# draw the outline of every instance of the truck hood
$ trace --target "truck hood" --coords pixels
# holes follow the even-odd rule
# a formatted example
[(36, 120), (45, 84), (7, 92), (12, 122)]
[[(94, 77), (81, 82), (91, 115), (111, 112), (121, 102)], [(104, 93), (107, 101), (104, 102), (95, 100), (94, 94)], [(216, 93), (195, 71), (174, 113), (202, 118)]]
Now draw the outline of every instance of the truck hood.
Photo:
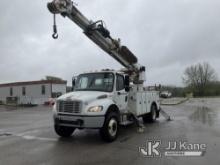
[(110, 94), (106, 92), (90, 91), (73, 91), (75, 92), (68, 93), (61, 96), (56, 100), (79, 100), (85, 102), (90, 102), (94, 100), (97, 100), (99, 96), (100, 97), (108, 97), (109, 95)]

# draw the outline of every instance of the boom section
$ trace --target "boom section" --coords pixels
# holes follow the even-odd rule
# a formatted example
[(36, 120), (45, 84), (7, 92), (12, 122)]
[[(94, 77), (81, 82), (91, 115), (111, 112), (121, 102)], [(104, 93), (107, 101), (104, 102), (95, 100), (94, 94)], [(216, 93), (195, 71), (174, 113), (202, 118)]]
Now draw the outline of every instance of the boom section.
[(55, 15), (56, 14), (60, 14), (65, 17), (67, 17), (80, 27), (83, 31), (85, 35), (101, 48), (103, 50), (112, 57), (125, 67), (127, 71), (134, 75), (138, 81), (145, 81), (140, 78), (140, 73), (145, 72), (145, 67), (142, 66), (138, 64), (138, 60), (136, 56), (125, 46), (121, 45), (120, 40), (121, 39), (113, 39), (110, 34), (109, 30), (105, 27), (104, 28), (104, 24), (102, 20), (96, 21), (88, 20), (77, 8), (71, 0), (53, 0), (53, 1), (47, 4), (47, 6), (50, 12)]

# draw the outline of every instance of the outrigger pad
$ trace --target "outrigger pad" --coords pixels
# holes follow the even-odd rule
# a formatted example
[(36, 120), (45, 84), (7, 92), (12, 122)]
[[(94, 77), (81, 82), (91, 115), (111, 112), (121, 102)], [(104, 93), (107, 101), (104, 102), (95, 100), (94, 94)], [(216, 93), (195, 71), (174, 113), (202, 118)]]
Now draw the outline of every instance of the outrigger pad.
[(131, 64), (134, 64), (138, 62), (136, 61), (138, 61), (136, 56), (125, 46), (122, 46), (119, 50), (119, 54), (127, 61)]
[(171, 119), (170, 115), (169, 115), (162, 109), (161, 108), (160, 112), (164, 117), (167, 121), (172, 121), (174, 119)]

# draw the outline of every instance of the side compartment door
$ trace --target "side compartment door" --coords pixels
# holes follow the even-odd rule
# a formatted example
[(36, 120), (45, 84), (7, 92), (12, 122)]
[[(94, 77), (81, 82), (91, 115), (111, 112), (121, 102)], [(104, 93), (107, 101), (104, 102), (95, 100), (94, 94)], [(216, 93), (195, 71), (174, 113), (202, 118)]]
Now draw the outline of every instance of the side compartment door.
[(116, 93), (114, 95), (114, 100), (118, 106), (120, 110), (126, 110), (128, 102), (128, 94), (125, 90), (124, 81), (124, 76), (119, 74), (116, 74)]
[(151, 92), (147, 92), (146, 95), (146, 104), (147, 102), (146, 107), (147, 112), (148, 114), (151, 110), (152, 97), (152, 93)]

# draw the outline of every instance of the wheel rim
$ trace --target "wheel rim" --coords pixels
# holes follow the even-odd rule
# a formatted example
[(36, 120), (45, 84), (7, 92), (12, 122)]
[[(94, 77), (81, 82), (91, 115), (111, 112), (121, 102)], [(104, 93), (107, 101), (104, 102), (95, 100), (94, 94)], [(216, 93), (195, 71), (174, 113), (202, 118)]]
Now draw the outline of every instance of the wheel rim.
[(116, 136), (117, 130), (117, 123), (116, 119), (112, 118), (109, 122), (108, 127), (109, 134), (113, 137)]

